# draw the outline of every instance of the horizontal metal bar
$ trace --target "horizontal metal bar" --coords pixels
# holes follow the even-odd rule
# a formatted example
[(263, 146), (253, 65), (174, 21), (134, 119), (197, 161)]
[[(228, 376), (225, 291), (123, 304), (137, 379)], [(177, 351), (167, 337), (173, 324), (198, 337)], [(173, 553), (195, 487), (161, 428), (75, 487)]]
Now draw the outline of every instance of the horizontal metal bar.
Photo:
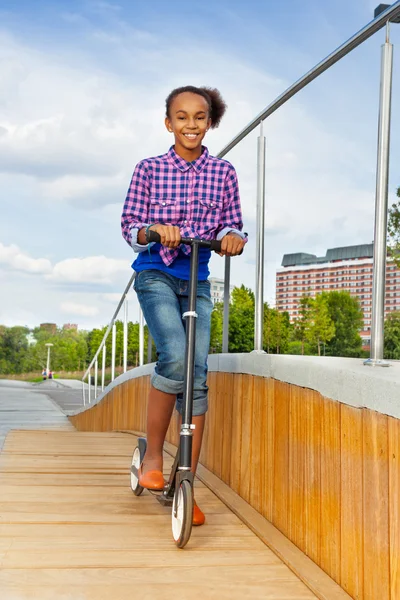
[(81, 380), (84, 381), (92, 366), (97, 358), (105, 343), (109, 333), (119, 313), (121, 307), (124, 301), (126, 296), (130, 289), (136, 276), (136, 272), (134, 272), (131, 277), (123, 293), (119, 303), (110, 323), (105, 333), (101, 343), (90, 364)]
[(370, 37), (385, 25), (388, 20), (393, 20), (400, 15), (400, 0), (398, 0), (386, 10), (368, 24), (330, 54), (279, 96), (250, 122), (239, 134), (235, 136), (231, 142), (220, 151), (217, 155), (220, 159), (224, 156), (231, 150), (263, 121), (289, 100), (291, 98), (334, 64)]

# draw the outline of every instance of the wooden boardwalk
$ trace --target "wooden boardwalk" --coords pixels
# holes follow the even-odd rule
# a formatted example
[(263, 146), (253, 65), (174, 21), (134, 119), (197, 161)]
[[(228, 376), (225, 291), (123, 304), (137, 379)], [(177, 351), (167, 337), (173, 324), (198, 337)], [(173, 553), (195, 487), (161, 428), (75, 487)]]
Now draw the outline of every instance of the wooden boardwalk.
[[(12, 431), (7, 435), (0, 458), (0, 600), (123, 600), (159, 598), (168, 599), (271, 599), (287, 600), (315, 598), (314, 594), (203, 484), (196, 482), (195, 496), (207, 515), (207, 523), (202, 527), (193, 529), (192, 537), (185, 550), (177, 550), (172, 540), (170, 509), (163, 507), (147, 492), (137, 499), (129, 488), (129, 467), (135, 440), (133, 435), (113, 433), (82, 433), (74, 431)], [(165, 465), (167, 471), (171, 459), (167, 457)]]

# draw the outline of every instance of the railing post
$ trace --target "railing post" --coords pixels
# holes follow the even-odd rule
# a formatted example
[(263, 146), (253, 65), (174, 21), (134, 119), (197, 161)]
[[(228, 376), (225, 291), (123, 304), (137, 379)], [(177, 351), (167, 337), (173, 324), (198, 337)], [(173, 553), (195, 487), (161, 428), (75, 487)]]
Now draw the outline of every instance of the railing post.
[(225, 259), (224, 286), (224, 295), (223, 318), (223, 328), (222, 351), (224, 353), (229, 353), (229, 321), (230, 299), (230, 257), (226, 256)]
[(152, 361), (152, 337), (150, 333), (150, 331), (148, 328), (148, 337), (147, 356), (147, 362), (149, 365)]
[(86, 382), (82, 381), (82, 390), (83, 402), (83, 406), (86, 406), (85, 395), (85, 383)]
[(260, 127), (260, 134), (258, 138), (257, 157), (257, 220), (256, 225), (257, 229), (256, 240), (256, 274), (255, 297), (255, 309), (254, 352), (263, 353), (263, 327), (264, 305), (264, 227), (265, 205), (265, 157), (266, 141), (263, 132), (263, 124), (261, 120)]
[(98, 370), (98, 360), (96, 357), (95, 366), (95, 373), (94, 390), (94, 394), (95, 400), (97, 397), (97, 388)]
[(144, 318), (142, 310), (139, 307), (139, 366), (142, 366), (144, 363)]
[(386, 41), (382, 46), (381, 65), (380, 102), (378, 128), (378, 141), (376, 187), (374, 246), (373, 271), (372, 305), (371, 340), (370, 360), (364, 361), (364, 365), (375, 366), (390, 366), (383, 359), (386, 272), (387, 242), (388, 196), (389, 160), (390, 150), (391, 97), (392, 89), (393, 48), (389, 40), (389, 21), (386, 30)]
[(124, 317), (123, 340), (123, 372), (125, 373), (127, 370), (127, 363), (128, 341), (128, 303), (127, 299), (125, 299), (124, 304)]
[(102, 361), (102, 375), (101, 390), (104, 391), (105, 376), (106, 362), (106, 344), (105, 341), (103, 346)]
[(88, 400), (89, 406), (91, 403), (91, 374), (89, 369), (88, 380)]
[(115, 377), (115, 366), (116, 346), (116, 326), (114, 322), (112, 329), (112, 349), (111, 370), (111, 381), (113, 381)]

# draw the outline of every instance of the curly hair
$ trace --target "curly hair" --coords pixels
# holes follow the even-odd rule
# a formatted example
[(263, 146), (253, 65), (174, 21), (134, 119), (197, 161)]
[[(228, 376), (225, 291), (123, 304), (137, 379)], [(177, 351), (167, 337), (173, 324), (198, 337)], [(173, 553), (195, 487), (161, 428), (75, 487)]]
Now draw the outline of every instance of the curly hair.
[(218, 89), (206, 87), (184, 86), (175, 89), (171, 91), (166, 100), (166, 116), (170, 119), (170, 110), (173, 100), (182, 93), (188, 92), (202, 96), (207, 101), (209, 108), (209, 114), (211, 121), (211, 128), (217, 128), (219, 125), (226, 110), (227, 106)]

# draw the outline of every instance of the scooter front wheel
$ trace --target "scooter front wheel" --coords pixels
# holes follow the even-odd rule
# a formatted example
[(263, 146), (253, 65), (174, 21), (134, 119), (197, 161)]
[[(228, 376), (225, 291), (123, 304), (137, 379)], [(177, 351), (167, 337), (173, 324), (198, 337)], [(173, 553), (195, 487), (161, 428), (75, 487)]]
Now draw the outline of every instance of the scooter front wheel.
[[(141, 495), (144, 489), (143, 487), (139, 485), (139, 481), (135, 474), (131, 470), (130, 477), (130, 481), (132, 492), (137, 496)], [(137, 446), (134, 451), (132, 459), (132, 465), (138, 470), (141, 464), (141, 459), (139, 446)]]
[(172, 509), (172, 531), (174, 540), (178, 548), (184, 548), (188, 542), (190, 538), (192, 527), (194, 503), (193, 490), (192, 486), (188, 480), (182, 480), (178, 489), (175, 493)]

